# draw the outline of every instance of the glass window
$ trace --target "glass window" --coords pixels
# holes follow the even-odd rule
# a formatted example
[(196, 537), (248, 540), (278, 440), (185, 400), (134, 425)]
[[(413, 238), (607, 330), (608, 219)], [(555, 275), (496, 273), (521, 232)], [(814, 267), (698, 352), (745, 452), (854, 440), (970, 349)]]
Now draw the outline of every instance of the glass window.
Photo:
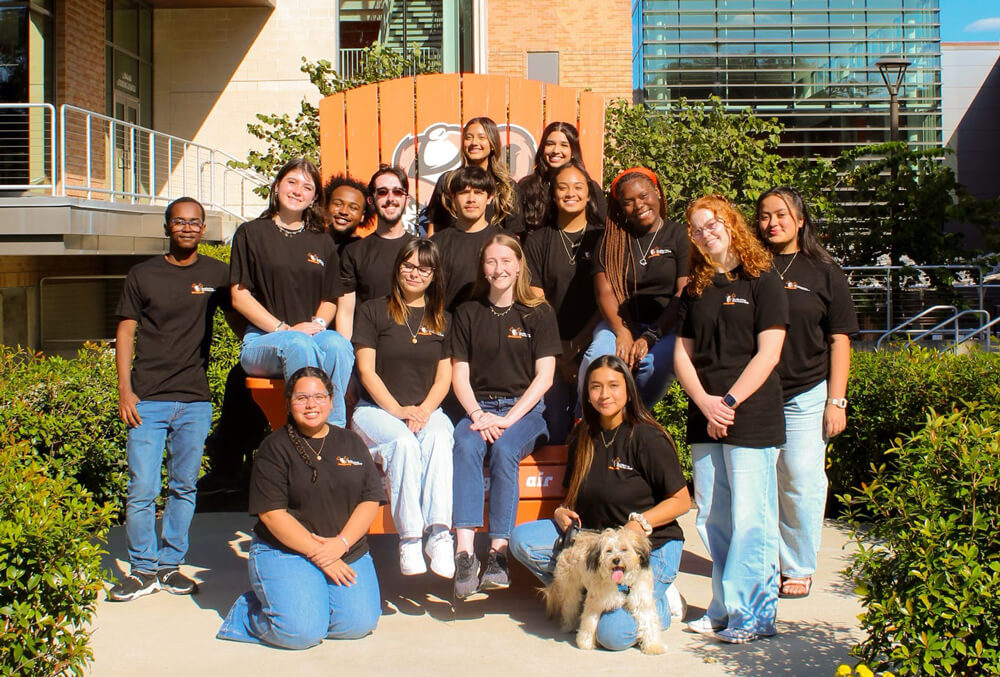
[(714, 40), (716, 37), (715, 29), (711, 27), (703, 27), (701, 28), (681, 28), (679, 32), (680, 39), (685, 40)]
[(113, 41), (117, 47), (135, 54), (139, 54), (139, 35), (138, 8), (135, 3), (128, 0), (114, 0), (112, 19), (113, 25)]
[(24, 8), (0, 8), (0, 102), (10, 103), (23, 102), (28, 98), (28, 51), (27, 28), (28, 10)]

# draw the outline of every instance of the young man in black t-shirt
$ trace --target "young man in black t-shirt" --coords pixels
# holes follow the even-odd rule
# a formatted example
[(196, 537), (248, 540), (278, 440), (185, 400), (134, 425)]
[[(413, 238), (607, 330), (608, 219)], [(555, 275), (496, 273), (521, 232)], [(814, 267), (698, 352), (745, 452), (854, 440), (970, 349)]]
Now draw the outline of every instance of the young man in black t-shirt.
[[(220, 261), (196, 253), (205, 228), (203, 207), (193, 198), (179, 198), (166, 208), (164, 229), (169, 241), (169, 252), (136, 265), (129, 271), (116, 313), (121, 319), (115, 336), (120, 415), (127, 426), (127, 456), (129, 475), (125, 533), (132, 572), (109, 591), (108, 598), (114, 601), (127, 601), (163, 589), (175, 594), (192, 594), (198, 586), (179, 571), (188, 547), (188, 531), (195, 507), (195, 485), (212, 414), (207, 369), (214, 311), (220, 306), (229, 308), (228, 267)], [(160, 546), (155, 529), (155, 500), (160, 495), (162, 458), (165, 444), (168, 451), (168, 479), (171, 491), (165, 505)], [(137, 328), (140, 336), (137, 346), (135, 340)]]
[(352, 243), (343, 249), (340, 265), (343, 293), (338, 301), (335, 322), (336, 330), (348, 340), (352, 338), (355, 309), (361, 302), (389, 295), (394, 274), (393, 265), (400, 250), (413, 236), (405, 231), (403, 220), (408, 200), (408, 177), (399, 167), (384, 166), (377, 170), (370, 180), (368, 201), (373, 208), (377, 217), (376, 231), (369, 236)]

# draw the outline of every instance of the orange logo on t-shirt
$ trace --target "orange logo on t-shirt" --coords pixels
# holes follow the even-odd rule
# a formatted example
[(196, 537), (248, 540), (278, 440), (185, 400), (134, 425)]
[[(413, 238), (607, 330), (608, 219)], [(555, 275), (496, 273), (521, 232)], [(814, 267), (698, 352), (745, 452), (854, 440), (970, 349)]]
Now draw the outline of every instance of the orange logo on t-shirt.
[(307, 255), (307, 261), (310, 263), (319, 265), (325, 267), (325, 263), (323, 259), (314, 253), (310, 252)]
[(532, 335), (519, 327), (511, 326), (508, 333), (507, 338), (514, 339), (530, 339)]
[(621, 461), (621, 460), (618, 456), (610, 461), (608, 468), (610, 470), (616, 471), (623, 470), (634, 470), (633, 467)]
[(191, 294), (203, 295), (203, 294), (216, 291), (216, 289), (212, 287), (206, 286), (199, 282), (191, 283)]
[(808, 292), (812, 291), (794, 281), (788, 279), (785, 283), (784, 288), (790, 290), (799, 290)]
[(668, 248), (654, 248), (647, 254), (647, 258), (652, 258), (664, 255), (672, 254), (672, 250)]
[(425, 326), (421, 325), (417, 333), (418, 336), (443, 336), (443, 332), (436, 332), (431, 330)]
[(737, 297), (735, 293), (729, 293), (726, 297), (722, 305), (731, 306), (738, 304), (750, 305), (749, 304), (748, 300), (741, 298)]
[(349, 458), (345, 456), (339, 456), (335, 459), (337, 460), (337, 465), (343, 467), (356, 466), (360, 466), (364, 463)]

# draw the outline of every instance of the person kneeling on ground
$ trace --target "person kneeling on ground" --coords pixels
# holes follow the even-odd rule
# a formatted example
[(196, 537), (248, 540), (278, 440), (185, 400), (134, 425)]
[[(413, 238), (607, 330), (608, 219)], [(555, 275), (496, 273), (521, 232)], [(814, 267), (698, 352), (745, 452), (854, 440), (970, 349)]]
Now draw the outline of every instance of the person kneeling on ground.
[(285, 386), (291, 423), (266, 437), (254, 459), (250, 490), (250, 513), (258, 516), (249, 555), (250, 591), (238, 598), (227, 615), (217, 635), (218, 639), (267, 644), (288, 649), (306, 649), (325, 639), (356, 639), (373, 632), (381, 611), (381, 597), (376, 573), (365, 536), (386, 496), (368, 448), (356, 434), (327, 423), (334, 388), (327, 374), (317, 367), (304, 367), (295, 372)]

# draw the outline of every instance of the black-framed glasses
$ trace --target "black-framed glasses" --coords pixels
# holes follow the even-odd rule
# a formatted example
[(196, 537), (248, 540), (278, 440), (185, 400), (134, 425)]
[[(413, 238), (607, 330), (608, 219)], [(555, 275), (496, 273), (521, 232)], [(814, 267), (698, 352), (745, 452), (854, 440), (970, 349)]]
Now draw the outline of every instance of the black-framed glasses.
[(407, 197), (408, 193), (403, 188), (399, 187), (387, 188), (389, 187), (380, 187), (375, 190), (375, 196), (379, 198), (384, 198), (390, 195), (397, 198), (402, 198)]
[(427, 266), (420, 266), (414, 265), (408, 262), (404, 262), (400, 264), (400, 272), (404, 274), (409, 274), (415, 271), (423, 278), (428, 278), (433, 274), (434, 268)]
[(173, 229), (182, 229), (186, 228), (201, 229), (204, 223), (201, 219), (193, 219), (171, 218), (168, 223)]

